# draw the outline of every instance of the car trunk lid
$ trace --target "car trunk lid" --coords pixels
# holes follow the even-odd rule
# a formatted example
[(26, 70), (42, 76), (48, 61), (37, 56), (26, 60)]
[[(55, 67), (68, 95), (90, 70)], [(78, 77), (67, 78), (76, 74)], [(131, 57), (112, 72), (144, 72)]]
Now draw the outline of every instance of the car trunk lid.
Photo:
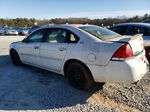
[(144, 49), (144, 44), (142, 36), (142, 34), (136, 34), (138, 35), (130, 36), (126, 36), (115, 38), (108, 41), (111, 41), (119, 43), (126, 43), (130, 44), (131, 47), (134, 54), (135, 55), (136, 55), (143, 51)]

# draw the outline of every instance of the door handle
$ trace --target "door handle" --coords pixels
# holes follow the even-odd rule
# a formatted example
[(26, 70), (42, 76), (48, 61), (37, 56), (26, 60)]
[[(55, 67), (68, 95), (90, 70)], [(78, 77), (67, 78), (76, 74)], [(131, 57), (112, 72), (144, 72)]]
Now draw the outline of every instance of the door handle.
[(67, 49), (63, 47), (61, 47), (60, 46), (59, 51), (65, 51)]
[(39, 49), (39, 47), (38, 46), (34, 46), (34, 49)]

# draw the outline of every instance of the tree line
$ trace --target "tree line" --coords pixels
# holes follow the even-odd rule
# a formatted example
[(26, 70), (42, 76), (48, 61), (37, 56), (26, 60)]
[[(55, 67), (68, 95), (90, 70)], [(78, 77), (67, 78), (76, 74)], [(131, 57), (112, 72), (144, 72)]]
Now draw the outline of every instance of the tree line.
[(146, 14), (142, 16), (136, 16), (128, 18), (123, 16), (122, 17), (110, 18), (97, 19), (81, 18), (61, 18), (49, 19), (45, 19), (41, 20), (33, 18), (27, 19), (29, 18), (20, 18), (10, 19), (6, 19), (0, 18), (0, 27), (6, 27), (4, 26), (11, 27), (30, 27), (38, 25), (40, 26), (41, 25), (58, 24), (67, 24), (65, 23), (72, 24), (92, 24), (102, 26), (110, 26), (116, 24), (130, 22), (140, 22), (147, 19), (150, 19), (150, 14)]

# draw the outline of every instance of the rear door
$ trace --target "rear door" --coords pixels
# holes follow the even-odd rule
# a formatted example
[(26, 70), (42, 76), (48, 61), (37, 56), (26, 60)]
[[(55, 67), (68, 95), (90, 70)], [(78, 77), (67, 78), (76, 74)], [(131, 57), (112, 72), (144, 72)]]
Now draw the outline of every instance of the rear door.
[(53, 71), (60, 71), (62, 64), (68, 48), (68, 43), (65, 42), (65, 39), (67, 35), (66, 31), (65, 31), (61, 29), (47, 29), (47, 34), (45, 40), (45, 42), (41, 44), (40, 53), (41, 61), (42, 66)]
[(41, 62), (43, 63), (41, 63), (43, 67), (53, 71), (60, 72), (64, 59), (68, 50), (68, 47), (71, 47), (77, 40), (78, 39), (74, 38), (73, 34), (71, 34), (68, 30), (57, 28), (52, 28), (54, 29), (49, 29), (48, 28), (47, 33), (45, 37), (45, 42), (41, 44), (40, 52)]

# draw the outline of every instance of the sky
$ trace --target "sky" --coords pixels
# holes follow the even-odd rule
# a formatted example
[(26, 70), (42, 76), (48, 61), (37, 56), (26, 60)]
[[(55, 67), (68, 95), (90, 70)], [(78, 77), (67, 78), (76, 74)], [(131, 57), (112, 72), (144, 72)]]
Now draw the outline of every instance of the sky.
[(72, 18), (86, 17), (91, 19), (100, 18), (115, 17), (119, 17), (123, 16), (130, 17), (137, 15), (141, 16), (145, 14), (146, 13), (150, 14), (150, 0), (0, 0), (0, 18), (30, 18), (43, 19), (62, 18), (67, 18), (74, 17)]

